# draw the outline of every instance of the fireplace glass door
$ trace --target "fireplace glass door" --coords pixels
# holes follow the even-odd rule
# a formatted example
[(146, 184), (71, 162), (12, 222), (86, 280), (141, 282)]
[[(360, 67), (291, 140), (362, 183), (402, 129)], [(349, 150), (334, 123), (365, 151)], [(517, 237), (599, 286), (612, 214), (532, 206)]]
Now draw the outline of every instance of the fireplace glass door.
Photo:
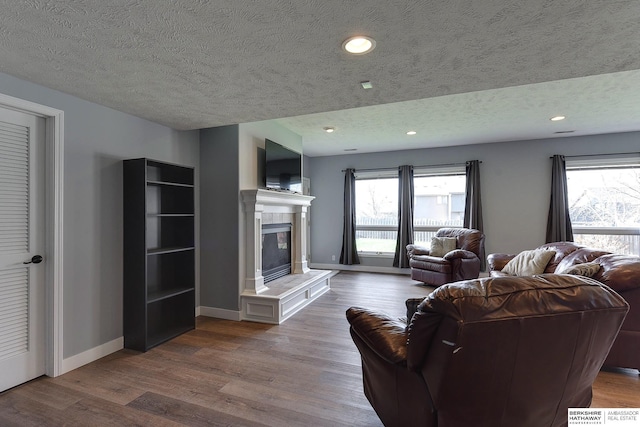
[(291, 274), (291, 224), (270, 224), (262, 226), (262, 260), (264, 283), (267, 283), (280, 277)]

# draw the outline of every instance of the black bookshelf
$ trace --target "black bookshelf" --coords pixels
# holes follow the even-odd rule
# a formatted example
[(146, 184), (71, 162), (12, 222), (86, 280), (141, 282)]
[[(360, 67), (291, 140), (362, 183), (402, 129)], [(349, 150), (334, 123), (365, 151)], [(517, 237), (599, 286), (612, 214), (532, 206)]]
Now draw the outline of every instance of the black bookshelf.
[(135, 350), (145, 351), (195, 327), (195, 281), (194, 172), (193, 168), (141, 158), (123, 161), (124, 259), (124, 347)]

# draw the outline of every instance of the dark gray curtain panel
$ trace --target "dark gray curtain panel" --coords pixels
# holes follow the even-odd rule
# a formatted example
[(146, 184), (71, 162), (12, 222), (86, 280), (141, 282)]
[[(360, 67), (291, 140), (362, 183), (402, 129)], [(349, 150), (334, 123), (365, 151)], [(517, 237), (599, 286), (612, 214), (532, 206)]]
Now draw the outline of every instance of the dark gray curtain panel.
[(569, 212), (566, 168), (565, 157), (561, 155), (554, 155), (552, 158), (552, 173), (551, 196), (546, 235), (546, 243), (565, 241), (573, 241), (573, 236), (572, 227)]
[(404, 165), (399, 167), (399, 182), (398, 205), (398, 230), (395, 254), (393, 263), (393, 267), (408, 268), (409, 264), (406, 247), (409, 244), (413, 243), (414, 230), (413, 226), (414, 212), (414, 192), (413, 167), (409, 165)]
[(339, 262), (346, 265), (360, 264), (356, 244), (356, 226), (355, 187), (355, 169), (345, 169), (344, 192), (344, 204), (343, 227), (343, 242)]
[[(475, 160), (466, 162), (466, 186), (465, 209), (463, 223), (464, 227), (483, 231), (483, 222), (481, 196), (480, 173), (480, 161)], [(480, 250), (481, 272), (486, 270), (484, 242)]]

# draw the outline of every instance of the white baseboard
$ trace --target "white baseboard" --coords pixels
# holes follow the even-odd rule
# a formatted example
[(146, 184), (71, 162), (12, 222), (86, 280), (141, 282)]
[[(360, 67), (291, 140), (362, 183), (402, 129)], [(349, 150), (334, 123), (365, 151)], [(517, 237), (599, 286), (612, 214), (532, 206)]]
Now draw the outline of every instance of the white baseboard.
[(410, 275), (410, 269), (408, 268), (385, 267), (377, 266), (355, 265), (329, 264), (323, 264), (313, 263), (310, 268), (317, 269), (331, 270), (352, 271), (367, 272), (380, 273), (395, 274)]
[(227, 320), (240, 321), (241, 319), (241, 311), (236, 311), (211, 307), (202, 306), (198, 306), (196, 312), (197, 315), (201, 315), (206, 317), (210, 317), (223, 319)]
[(120, 337), (111, 341), (98, 346), (62, 360), (62, 366), (60, 375), (71, 371), (113, 353), (123, 349), (124, 347), (124, 338)]

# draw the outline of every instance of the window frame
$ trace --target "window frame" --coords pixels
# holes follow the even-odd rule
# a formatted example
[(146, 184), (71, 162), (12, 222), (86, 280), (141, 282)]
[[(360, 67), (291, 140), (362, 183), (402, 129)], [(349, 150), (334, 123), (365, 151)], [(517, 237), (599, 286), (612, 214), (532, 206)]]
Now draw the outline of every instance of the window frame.
[[(398, 182), (399, 176), (398, 169), (377, 169), (373, 170), (357, 171), (354, 173), (356, 181), (361, 180), (394, 179)], [(356, 233), (359, 231), (388, 231), (397, 232), (398, 228), (398, 224), (390, 225), (358, 225), (356, 215), (356, 222), (355, 227)], [(394, 257), (394, 251), (390, 252), (382, 251), (369, 251), (358, 249), (357, 250), (359, 256), (369, 257), (392, 258)]]
[[(461, 176), (466, 177), (466, 166), (463, 164), (461, 165), (432, 166), (418, 167), (414, 168), (414, 185), (416, 178), (425, 177), (450, 176)], [(434, 235), (439, 229), (444, 227), (443, 225), (435, 225), (431, 226), (421, 225), (416, 225), (414, 216), (414, 242), (415, 240), (415, 233), (420, 232), (426, 232)], [(448, 228), (463, 228), (464, 224), (457, 226), (454, 225), (446, 226)], [(464, 195), (466, 193), (466, 181), (465, 183)]]
[[(454, 164), (456, 165), (426, 166), (414, 167), (413, 171), (414, 185), (416, 178), (425, 177), (450, 176), (459, 176), (466, 177), (466, 168), (465, 164)], [(398, 168), (392, 169), (375, 169), (360, 171), (355, 171), (355, 180), (394, 179), (399, 180)], [(398, 229), (398, 224), (390, 225), (357, 225), (357, 216), (355, 226), (356, 232), (361, 231), (389, 231), (397, 233)], [(422, 232), (430, 233), (434, 235), (439, 229), (444, 227), (455, 228), (463, 228), (463, 224), (459, 225), (416, 225), (414, 217), (414, 242), (415, 240), (415, 233)], [(388, 258), (393, 258), (395, 254), (395, 250), (390, 252), (361, 250), (359, 247), (358, 252), (359, 256), (367, 257)], [(463, 194), (466, 194), (466, 181), (465, 188)]]
[[(634, 169), (640, 169), (640, 154), (636, 155), (617, 155), (593, 157), (591, 156), (579, 156), (565, 160), (565, 168), (568, 175), (571, 171), (590, 170)], [(628, 236), (640, 236), (640, 227), (626, 226), (616, 227), (606, 226), (602, 227), (586, 226), (575, 226), (572, 220), (572, 231), (574, 235)], [(640, 253), (632, 253), (636, 255), (640, 255)], [(601, 248), (607, 251), (608, 248)]]

